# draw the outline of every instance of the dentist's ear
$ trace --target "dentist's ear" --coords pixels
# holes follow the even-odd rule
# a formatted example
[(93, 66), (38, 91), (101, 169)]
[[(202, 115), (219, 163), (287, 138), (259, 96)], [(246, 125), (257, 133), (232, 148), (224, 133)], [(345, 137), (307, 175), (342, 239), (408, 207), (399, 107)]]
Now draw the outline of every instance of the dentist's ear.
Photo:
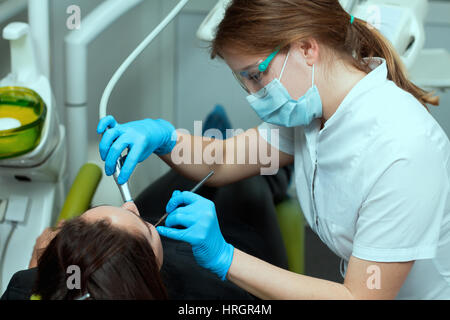
[(319, 44), (314, 38), (310, 38), (310, 39), (300, 41), (292, 45), (296, 50), (294, 50), (294, 52), (298, 52), (305, 61), (308, 66), (311, 67), (316, 64), (318, 63), (319, 59), (320, 48)]
[(131, 201), (129, 202), (124, 203), (121, 207), (124, 209), (129, 210), (135, 213), (140, 216), (140, 214), (138, 209), (134, 202)]

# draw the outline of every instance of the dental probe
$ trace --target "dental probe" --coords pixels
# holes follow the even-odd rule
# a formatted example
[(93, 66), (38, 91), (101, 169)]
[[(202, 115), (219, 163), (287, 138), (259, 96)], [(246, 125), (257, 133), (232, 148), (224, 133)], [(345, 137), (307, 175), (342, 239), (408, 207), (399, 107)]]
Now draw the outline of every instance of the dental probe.
[[(208, 175), (193, 188), (190, 192), (195, 193), (214, 173), (214, 170), (212, 170)], [(170, 213), (165, 213), (161, 218), (154, 226), (155, 227), (156, 227), (162, 222), (166, 219), (169, 214)]]
[(118, 178), (120, 174), (121, 170), (122, 167), (126, 158), (126, 156), (121, 156), (117, 161), (116, 165), (116, 169), (114, 175), (114, 179), (119, 189), (124, 202), (133, 202), (129, 188), (128, 183), (129, 182), (127, 182), (122, 185), (121, 186), (118, 182)]

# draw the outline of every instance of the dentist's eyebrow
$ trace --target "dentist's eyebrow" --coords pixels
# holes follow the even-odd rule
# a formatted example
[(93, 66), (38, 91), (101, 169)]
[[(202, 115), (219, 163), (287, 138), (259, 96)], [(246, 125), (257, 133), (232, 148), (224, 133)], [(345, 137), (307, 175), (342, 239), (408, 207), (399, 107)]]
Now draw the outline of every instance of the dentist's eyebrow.
[(258, 67), (260, 63), (264, 60), (261, 60), (261, 62), (259, 62), (254, 63), (238, 70), (236, 71), (238, 72), (242, 72), (249, 71), (249, 69), (252, 69)]

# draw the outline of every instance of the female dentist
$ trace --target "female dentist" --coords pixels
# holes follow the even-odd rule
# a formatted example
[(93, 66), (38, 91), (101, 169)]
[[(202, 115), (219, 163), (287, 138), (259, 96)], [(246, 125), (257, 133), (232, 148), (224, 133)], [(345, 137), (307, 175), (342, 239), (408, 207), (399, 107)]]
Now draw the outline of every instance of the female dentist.
[[(248, 94), (248, 102), (265, 123), (257, 128), (259, 143), (248, 145), (244, 143), (251, 131), (223, 141), (191, 136), (177, 130), (167, 121), (148, 119), (119, 125), (111, 116), (101, 119), (97, 130), (102, 136), (100, 151), (108, 175), (113, 174), (116, 161), (124, 149), (129, 148), (129, 152), (118, 183), (126, 182), (137, 164), (154, 153), (183, 175), (198, 181), (213, 169), (216, 173), (210, 181), (211, 185), (222, 186), (260, 173), (263, 164), (174, 164), (175, 146), (187, 141), (201, 144), (204, 150), (213, 146), (222, 148), (224, 155), (242, 145), (247, 155), (259, 154), (258, 148), (264, 147), (279, 155), (280, 167), (295, 163), (295, 181), (299, 200), (308, 223), (325, 244), (344, 260), (345, 278), (342, 284), (301, 275), (273, 266), (241, 251), (225, 241), (220, 230), (213, 202), (192, 193), (175, 191), (167, 206), (168, 217), (164, 227), (156, 228), (161, 235), (190, 243), (195, 257), (199, 264), (261, 298), (268, 299), (450, 299), (450, 143), (446, 135), (427, 110), (426, 104), (438, 104), (438, 100), (409, 81), (399, 58), (386, 39), (364, 21), (356, 19), (345, 12), (337, 0), (233, 0), (212, 44), (212, 57), (222, 57)], [(278, 129), (279, 138), (267, 134), (268, 129)]]

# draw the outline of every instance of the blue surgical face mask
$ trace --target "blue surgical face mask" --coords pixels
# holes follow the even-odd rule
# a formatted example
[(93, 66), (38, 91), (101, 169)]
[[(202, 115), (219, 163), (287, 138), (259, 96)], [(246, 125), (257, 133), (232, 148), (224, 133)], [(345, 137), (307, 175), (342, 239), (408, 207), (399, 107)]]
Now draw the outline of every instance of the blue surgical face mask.
[(314, 119), (322, 117), (322, 101), (318, 89), (314, 83), (314, 64), (312, 72), (312, 87), (307, 91), (305, 95), (296, 100), (291, 97), (287, 90), (280, 81), (284, 72), (289, 57), (288, 53), (282, 70), (279, 79), (275, 79), (271, 82), (268, 85), (255, 95), (248, 96), (247, 99), (251, 106), (263, 121), (272, 124), (287, 127), (305, 126), (310, 124)]

